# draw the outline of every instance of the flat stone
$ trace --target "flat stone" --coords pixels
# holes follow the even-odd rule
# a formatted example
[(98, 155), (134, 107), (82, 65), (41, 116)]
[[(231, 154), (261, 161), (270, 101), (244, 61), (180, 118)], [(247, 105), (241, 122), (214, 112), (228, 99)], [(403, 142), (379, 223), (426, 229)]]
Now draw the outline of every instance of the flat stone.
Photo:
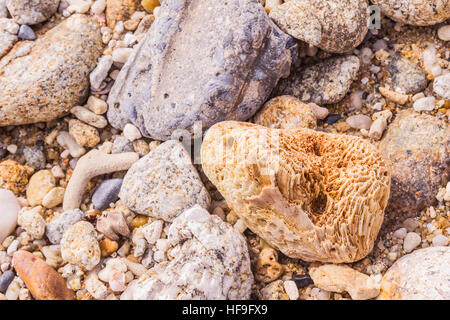
[[(24, 41), (17, 45), (0, 60), (0, 122), (0, 126), (27, 124), (48, 121), (58, 118), (68, 113), (71, 108), (84, 102), (87, 96), (89, 87), (89, 73), (94, 68), (102, 50), (100, 27), (94, 18), (83, 15), (74, 14), (40, 36), (33, 42)], [(29, 53), (24, 55), (19, 51), (27, 49)], [(43, 52), (52, 52), (52, 54), (43, 54)]]
[(159, 140), (169, 140), (174, 131), (183, 130), (194, 131), (194, 125), (207, 128), (217, 122), (227, 119), (247, 120), (261, 107), (280, 78), (289, 74), (291, 63), (297, 56), (295, 43), (291, 37), (285, 34), (273, 24), (257, 0), (242, 0), (225, 3), (220, 1), (166, 0), (161, 6), (155, 21), (145, 37), (134, 50), (121, 70), (111, 90), (108, 100), (108, 120), (113, 127), (122, 129), (129, 121), (141, 130), (142, 135)]
[(80, 209), (66, 211), (60, 215), (54, 218), (47, 224), (46, 229), (46, 235), (52, 244), (59, 244), (62, 238), (65, 231), (69, 229), (69, 227), (78, 222), (82, 220), (85, 215)]
[(14, 254), (13, 261), (13, 265), (19, 276), (27, 286), (33, 296), (37, 300), (75, 300), (74, 292), (67, 288), (66, 280), (55, 270), (51, 267), (48, 264), (31, 253), (23, 250), (20, 250)]
[(382, 12), (384, 14), (395, 21), (418, 26), (423, 26), (434, 25), (444, 21), (450, 17), (450, 11), (448, 2), (445, 0), (372, 0), (373, 5), (378, 5)]
[(386, 300), (447, 300), (450, 295), (450, 247), (431, 247), (423, 249), (417, 250), (397, 260), (388, 270), (383, 277), (381, 284), (381, 292), (377, 299)]
[(425, 74), (421, 68), (415, 63), (411, 61), (405, 57), (399, 54), (396, 54), (389, 64), (386, 69), (391, 75), (393, 87), (394, 91), (399, 92), (403, 94), (415, 94), (422, 91), (426, 88), (427, 84), (427, 79)]
[(6, 5), (11, 15), (19, 24), (24, 25), (32, 25), (37, 24), (43, 22), (52, 16), (57, 11), (60, 0), (6, 0)]
[(92, 202), (96, 210), (102, 211), (108, 208), (110, 204), (116, 202), (119, 198), (118, 194), (119, 194), (122, 185), (123, 179), (109, 179), (102, 181), (92, 196)]
[(326, 51), (341, 53), (348, 52), (357, 47), (363, 40), (368, 31), (368, 23), (369, 17), (368, 4), (368, 0), (291, 0), (271, 9), (269, 15), (281, 29), (295, 38), (306, 42), (313, 46), (318, 47)]
[(19, 211), (20, 210), (20, 206), (15, 196), (10, 190), (0, 189), (0, 201), (2, 209), (0, 215), (0, 243), (14, 231), (17, 224), (17, 220)]
[(197, 204), (206, 209), (210, 206), (210, 197), (199, 176), (188, 154), (181, 143), (173, 139), (162, 144), (148, 154), (132, 165), (125, 176), (120, 192), (119, 196), (123, 203), (134, 212), (171, 222), (180, 214), (191, 207)]
[(350, 56), (336, 57), (325, 60), (313, 65), (299, 68), (292, 72), (290, 76), (286, 79), (282, 79), (274, 92), (273, 96), (286, 95), (291, 95), (306, 103), (311, 102), (315, 103), (319, 105), (336, 103), (342, 100), (349, 90), (352, 83), (357, 77), (360, 66), (360, 61), (358, 57), (351, 55)]
[[(411, 109), (398, 112), (394, 120), (390, 125), (379, 145), (379, 149), (391, 169), (391, 176), (392, 180), (390, 198), (385, 216), (386, 224), (390, 224), (394, 220), (401, 224), (406, 218), (414, 217), (422, 210), (432, 205), (440, 187), (448, 181), (450, 174), (450, 129), (447, 122), (426, 114), (420, 114)], [(394, 229), (397, 224), (391, 225)]]
[(138, 279), (136, 285), (129, 289), (127, 295), (134, 300), (157, 300), (174, 299), (178, 300), (191, 299), (202, 300), (249, 299), (253, 282), (253, 276), (250, 265), (250, 261), (246, 242), (244, 237), (229, 224), (228, 224), (197, 205), (186, 211), (173, 221), (168, 234), (168, 240), (176, 253), (173, 259), (169, 262), (159, 263)]

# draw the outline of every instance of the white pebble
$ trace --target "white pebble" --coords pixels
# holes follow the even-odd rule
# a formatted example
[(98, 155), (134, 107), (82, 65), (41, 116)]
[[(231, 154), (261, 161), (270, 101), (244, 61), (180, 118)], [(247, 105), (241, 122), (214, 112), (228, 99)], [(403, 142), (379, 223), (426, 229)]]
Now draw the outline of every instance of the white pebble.
[(123, 130), (123, 133), (126, 138), (131, 141), (133, 141), (141, 138), (142, 136), (138, 128), (133, 125), (129, 123), (127, 124), (126, 124)]
[(80, 13), (84, 13), (88, 12), (92, 4), (92, 0), (67, 0), (68, 4), (69, 2), (69, 6), (66, 10), (71, 13), (75, 13), (73, 12)]
[(96, 67), (90, 74), (90, 83), (92, 88), (95, 89), (99, 89), (102, 83), (107, 76), (110, 69), (113, 63), (113, 58), (109, 55), (105, 55), (100, 58)]
[(10, 154), (14, 154), (16, 153), (18, 149), (17, 145), (13, 144), (10, 145), (9, 144), (7, 148), (6, 148), (8, 152), (12, 153)]
[(446, 186), (446, 191), (444, 197), (444, 201), (449, 202), (450, 200), (450, 181), (449, 181)]
[(86, 107), (91, 111), (98, 115), (105, 114), (108, 108), (107, 104), (104, 100), (94, 97), (96, 96), (90, 96), (86, 104)]
[(407, 233), (407, 229), (405, 228), (401, 228), (397, 230), (393, 233), (393, 237), (399, 239), (404, 239), (406, 237)]
[(299, 298), (299, 294), (297, 286), (295, 282), (291, 280), (287, 280), (289, 281), (284, 281), (284, 288), (286, 292), (290, 299), (291, 300), (296, 300)]
[(421, 238), (419, 234), (413, 232), (409, 232), (404, 239), (403, 248), (405, 252), (409, 253), (419, 246), (421, 242)]
[(441, 26), (438, 30), (438, 35), (439, 39), (443, 40), (444, 41), (450, 41), (450, 25), (443, 25), (445, 26)]
[(445, 236), (440, 234), (435, 236), (432, 241), (433, 246), (447, 246), (449, 243), (449, 238)]
[(98, 0), (94, 2), (91, 7), (91, 12), (94, 14), (100, 14), (105, 11), (106, 5), (106, 0)]
[(352, 128), (359, 129), (359, 130), (362, 129), (369, 130), (371, 126), (372, 122), (371, 118), (369, 116), (365, 115), (355, 115), (348, 117), (346, 120), (347, 124), (349, 124)]
[(132, 53), (133, 49), (129, 48), (118, 48), (113, 51), (112, 56), (113, 62), (118, 63), (124, 64)]
[(435, 106), (435, 98), (433, 97), (424, 97), (426, 98), (421, 98), (414, 102), (413, 107), (415, 111), (430, 111), (434, 110)]

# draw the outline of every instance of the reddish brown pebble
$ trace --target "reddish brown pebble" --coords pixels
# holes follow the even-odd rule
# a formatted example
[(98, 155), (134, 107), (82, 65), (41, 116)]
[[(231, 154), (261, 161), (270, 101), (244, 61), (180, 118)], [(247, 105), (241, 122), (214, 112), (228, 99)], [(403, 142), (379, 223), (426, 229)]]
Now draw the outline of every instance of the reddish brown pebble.
[(61, 275), (46, 263), (31, 253), (23, 250), (18, 250), (13, 257), (13, 264), (16, 271), (19, 276), (24, 282), (31, 293), (36, 300), (74, 300), (74, 293), (66, 287), (66, 282)]

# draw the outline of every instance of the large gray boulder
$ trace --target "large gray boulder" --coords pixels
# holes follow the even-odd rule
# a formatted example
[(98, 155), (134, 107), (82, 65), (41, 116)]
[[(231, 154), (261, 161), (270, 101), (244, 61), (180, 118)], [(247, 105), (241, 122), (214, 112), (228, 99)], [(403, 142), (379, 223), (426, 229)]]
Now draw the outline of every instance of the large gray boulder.
[(204, 129), (220, 121), (227, 120), (247, 120), (263, 105), (280, 78), (288, 76), (291, 64), (296, 57), (296, 45), (291, 37), (283, 33), (268, 17), (260, 3), (256, 0), (214, 1), (184, 0), (166, 0), (162, 5), (157, 18), (143, 40), (134, 51), (122, 69), (109, 95), (108, 119), (112, 126), (122, 129), (128, 121), (139, 127), (143, 135), (160, 140), (168, 140), (173, 132), (178, 129), (186, 129), (192, 132), (194, 123), (200, 121)]

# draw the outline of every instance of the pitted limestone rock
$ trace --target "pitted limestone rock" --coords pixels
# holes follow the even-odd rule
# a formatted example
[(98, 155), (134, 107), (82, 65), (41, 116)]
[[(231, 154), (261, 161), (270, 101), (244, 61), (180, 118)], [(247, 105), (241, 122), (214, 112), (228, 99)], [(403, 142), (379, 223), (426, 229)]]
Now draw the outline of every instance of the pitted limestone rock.
[(214, 125), (206, 134), (201, 150), (202, 166), (206, 175), (222, 194), (230, 207), (245, 223), (254, 232), (271, 245), (290, 257), (311, 261), (333, 262), (337, 263), (358, 261), (371, 251), (382, 222), (389, 195), (390, 181), (390, 172), (375, 147), (366, 141), (356, 137), (318, 132), (308, 129), (290, 129), (286, 130), (270, 129), (253, 124), (228, 121)]
[(291, 37), (285, 34), (270, 20), (257, 0), (216, 1), (166, 0), (161, 6), (156, 19), (144, 39), (133, 52), (120, 72), (108, 98), (108, 120), (113, 127), (122, 129), (129, 121), (138, 127), (143, 135), (160, 140), (168, 140), (176, 129), (186, 129), (192, 133), (194, 124), (199, 121), (204, 129), (226, 119), (247, 120), (261, 107), (280, 78), (289, 74), (291, 63), (297, 56), (296, 45)]

